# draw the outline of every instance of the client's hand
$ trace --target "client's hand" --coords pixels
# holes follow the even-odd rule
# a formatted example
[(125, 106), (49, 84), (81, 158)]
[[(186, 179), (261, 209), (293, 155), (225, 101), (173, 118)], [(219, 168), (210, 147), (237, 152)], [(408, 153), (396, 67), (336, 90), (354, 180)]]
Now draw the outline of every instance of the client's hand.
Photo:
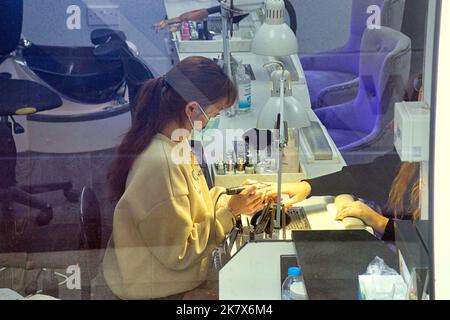
[[(288, 208), (297, 203), (302, 201), (308, 197), (311, 191), (311, 186), (306, 182), (304, 181), (299, 183), (287, 183), (282, 185), (281, 191), (282, 195), (288, 195), (289, 199), (282, 202)], [(277, 199), (278, 185), (273, 183), (266, 193), (266, 197), (272, 197), (273, 199)]]
[(389, 219), (381, 215), (365, 204), (360, 201), (355, 201), (343, 205), (341, 209), (336, 216), (336, 220), (342, 220), (347, 217), (355, 217), (361, 219), (365, 224), (374, 228), (377, 232), (383, 233), (389, 220)]
[(200, 10), (195, 10), (187, 12), (184, 13), (179, 16), (179, 19), (182, 21), (201, 21), (207, 18), (208, 16), (208, 11), (205, 9), (198, 9)]
[(256, 180), (248, 179), (239, 185), (242, 186), (254, 186), (259, 190), (263, 190), (267, 191), (271, 189), (272, 185), (273, 184), (258, 181)]
[(234, 215), (247, 214), (251, 215), (263, 209), (264, 205), (265, 193), (263, 190), (259, 190), (257, 186), (251, 185), (243, 191), (238, 195), (231, 196), (227, 206), (230, 208)]
[(170, 26), (184, 22), (191, 21), (201, 21), (207, 18), (208, 16), (208, 11), (205, 9), (201, 9), (199, 10), (195, 10), (187, 12), (182, 14), (178, 17), (166, 20), (163, 20), (157, 23), (153, 24), (154, 29), (163, 29)]

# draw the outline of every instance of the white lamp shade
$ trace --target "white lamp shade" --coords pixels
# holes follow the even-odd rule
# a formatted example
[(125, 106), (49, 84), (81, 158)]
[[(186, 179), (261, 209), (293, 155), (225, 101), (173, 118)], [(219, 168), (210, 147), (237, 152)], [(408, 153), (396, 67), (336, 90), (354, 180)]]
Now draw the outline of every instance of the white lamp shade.
[(264, 23), (257, 31), (252, 42), (252, 52), (259, 55), (279, 57), (287, 56), (298, 53), (298, 44), (297, 39), (291, 28), (284, 23), (276, 25)]
[[(287, 123), (289, 128), (302, 128), (309, 127), (311, 124), (307, 109), (303, 107), (300, 104), (294, 97), (290, 96), (286, 96), (284, 106), (284, 119)], [(256, 129), (274, 129), (277, 119), (278, 114), (281, 112), (280, 107), (280, 97), (271, 97), (261, 110), (258, 117)]]

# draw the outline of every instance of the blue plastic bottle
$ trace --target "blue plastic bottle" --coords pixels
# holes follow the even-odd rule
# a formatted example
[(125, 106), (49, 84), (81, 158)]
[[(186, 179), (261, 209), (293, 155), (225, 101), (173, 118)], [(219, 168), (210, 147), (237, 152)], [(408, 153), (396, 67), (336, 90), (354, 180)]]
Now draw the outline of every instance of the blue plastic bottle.
[(302, 274), (302, 269), (298, 267), (290, 267), (288, 270), (288, 276), (284, 281), (282, 285), (281, 292), (281, 300), (307, 300), (308, 298)]

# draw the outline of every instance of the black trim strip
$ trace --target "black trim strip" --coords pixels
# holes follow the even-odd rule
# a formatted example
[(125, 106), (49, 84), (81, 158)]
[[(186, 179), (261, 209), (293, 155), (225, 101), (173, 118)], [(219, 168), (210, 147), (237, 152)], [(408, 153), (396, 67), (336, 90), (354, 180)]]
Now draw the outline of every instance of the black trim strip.
[(105, 107), (107, 108), (112, 108), (98, 112), (86, 114), (72, 115), (54, 115), (40, 114), (38, 113), (27, 116), (28, 121), (38, 122), (57, 123), (68, 123), (79, 122), (92, 121), (104, 119), (109, 118), (126, 113), (130, 111), (130, 107), (129, 103), (119, 107)]

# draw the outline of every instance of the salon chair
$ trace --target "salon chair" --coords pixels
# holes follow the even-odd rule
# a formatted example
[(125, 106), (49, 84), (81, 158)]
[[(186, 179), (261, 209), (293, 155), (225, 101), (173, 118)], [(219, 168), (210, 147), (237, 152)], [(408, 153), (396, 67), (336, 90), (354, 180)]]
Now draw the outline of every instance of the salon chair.
[[(34, 194), (60, 190), (64, 191), (65, 197), (70, 201), (77, 202), (79, 194), (73, 190), (71, 182), (54, 183), (31, 185), (17, 185), (16, 176), (16, 166), (17, 152), (13, 134), (24, 134), (24, 128), (14, 120), (14, 115), (26, 115), (41, 111), (53, 109), (62, 106), (62, 99), (51, 90), (35, 82), (24, 80), (14, 79), (8, 74), (2, 74), (0, 78), (0, 196), (0, 221), (10, 221), (14, 224), (14, 219), (11, 204), (18, 203), (41, 211), (36, 216), (36, 222), (40, 225), (48, 224), (53, 217), (53, 210), (50, 204), (38, 198)], [(5, 0), (0, 3), (0, 56), (2, 61), (12, 53), (16, 48), (20, 39), (23, 15), (23, 4), (21, 0)]]
[(355, 99), (358, 93), (358, 83), (361, 40), (367, 27), (368, 19), (370, 15), (366, 10), (372, 5), (378, 5), (381, 9), (381, 25), (400, 31), (402, 25), (405, 2), (407, 0), (353, 0), (351, 18), (350, 35), (344, 46), (329, 51), (305, 55), (300, 58), (303, 67), (313, 109), (347, 102)]
[(61, 106), (61, 101), (60, 97), (48, 89), (36, 83), (24, 80), (6, 79), (0, 79), (0, 190), (1, 218), (9, 218), (12, 212), (11, 205), (17, 203), (36, 209), (41, 210), (36, 217), (36, 222), (40, 225), (45, 225), (52, 219), (53, 213), (52, 206), (48, 203), (33, 195), (36, 194), (53, 191), (62, 190), (66, 198), (70, 201), (74, 202), (78, 201), (78, 193), (72, 189), (72, 183), (70, 182), (24, 185), (17, 185), (16, 176), (16, 164), (17, 152), (14, 140), (13, 133), (20, 134), (24, 133), (23, 127), (15, 121), (13, 115), (23, 115), (55, 108)]
[(23, 0), (1, 0), (0, 5), (0, 57), (4, 56), (3, 60), (14, 51), (14, 59), (38, 77), (43, 83), (61, 95), (63, 102), (67, 99), (71, 102), (77, 102), (83, 104), (101, 104), (116, 100), (121, 95), (124, 84), (124, 73), (121, 61), (111, 61), (103, 62), (96, 59), (93, 46), (60, 46), (38, 45), (21, 38), (23, 15)]
[(348, 165), (372, 161), (376, 157), (393, 149), (393, 131), (387, 128), (393, 119), (395, 102), (403, 101), (406, 85), (410, 74), (411, 50), (411, 42), (409, 38), (400, 32), (383, 26), (380, 30), (366, 30), (362, 41), (360, 59), (360, 74), (357, 98), (350, 102), (326, 107), (314, 110), (316, 114), (328, 131)]
[(125, 81), (127, 85), (130, 104), (130, 110), (134, 116), (134, 108), (140, 87), (147, 80), (154, 78), (153, 74), (149, 68), (137, 55), (130, 47), (127, 42), (127, 38), (123, 32), (117, 30), (107, 29), (96, 29), (91, 34), (91, 42), (95, 45), (94, 54), (98, 60), (103, 61), (117, 60), (121, 61), (125, 75)]
[(21, 60), (25, 63), (27, 67), (50, 87), (67, 99), (83, 105), (90, 104), (101, 104), (113, 101), (120, 101), (124, 94), (123, 90), (125, 79), (121, 61), (111, 61), (103, 62), (98, 60), (94, 54), (94, 46), (61, 46), (37, 45), (25, 40), (21, 40), (15, 54), (16, 60)]
[(94, 46), (61, 46), (39, 45), (24, 39), (20, 39), (22, 30), (23, 0), (1, 0), (0, 5), (1, 28), (0, 37), (0, 56), (7, 55), (15, 51), (14, 56), (15, 60), (24, 65), (46, 85), (61, 95), (63, 102), (67, 99), (71, 102), (76, 102), (82, 104), (101, 104), (116, 100), (123, 94), (124, 78), (124, 73), (121, 61), (99, 61), (94, 54)]

